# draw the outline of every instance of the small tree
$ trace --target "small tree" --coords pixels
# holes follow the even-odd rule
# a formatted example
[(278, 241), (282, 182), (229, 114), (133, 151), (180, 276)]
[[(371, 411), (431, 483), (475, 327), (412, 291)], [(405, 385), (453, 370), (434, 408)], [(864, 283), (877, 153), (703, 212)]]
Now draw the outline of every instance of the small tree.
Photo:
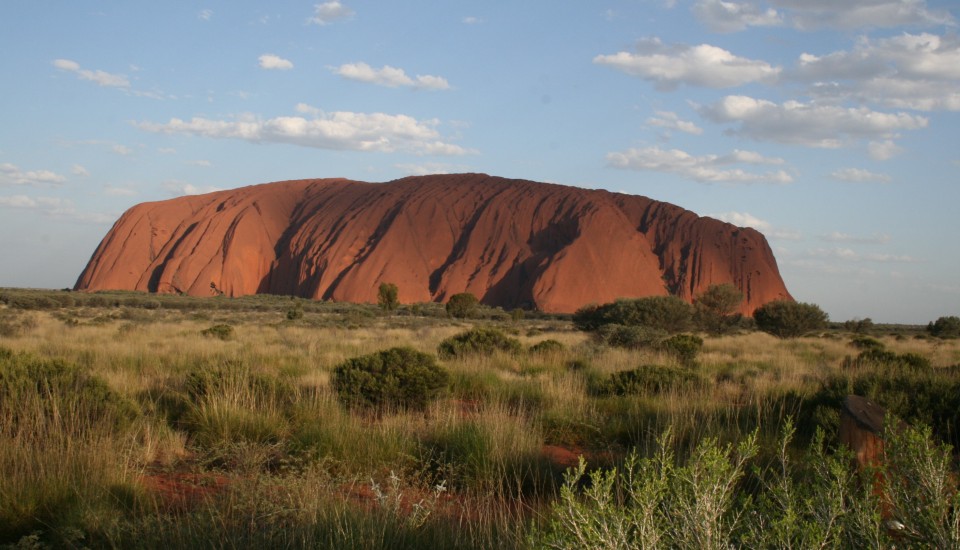
[(728, 331), (736, 320), (736, 313), (744, 297), (742, 292), (730, 283), (711, 285), (695, 299), (695, 317), (696, 323), (701, 330), (715, 334), (722, 334)]
[(581, 330), (592, 331), (609, 324), (659, 329), (672, 334), (685, 331), (690, 327), (692, 316), (692, 308), (690, 304), (675, 296), (651, 296), (634, 299), (619, 299), (614, 302), (601, 305), (589, 305), (579, 309), (573, 316), (574, 325)]
[(479, 302), (475, 295), (467, 292), (452, 295), (446, 305), (446, 311), (450, 316), (458, 318), (467, 318), (474, 312)]
[(954, 316), (941, 316), (934, 322), (928, 323), (927, 330), (932, 336), (942, 338), (956, 338), (960, 337), (960, 317)]
[(781, 338), (799, 337), (813, 331), (825, 328), (828, 321), (828, 315), (815, 304), (795, 302), (786, 300), (777, 300), (763, 305), (754, 312), (754, 319), (760, 330)]
[(385, 311), (394, 311), (399, 306), (398, 289), (396, 284), (383, 282), (379, 285), (378, 294), (378, 305)]

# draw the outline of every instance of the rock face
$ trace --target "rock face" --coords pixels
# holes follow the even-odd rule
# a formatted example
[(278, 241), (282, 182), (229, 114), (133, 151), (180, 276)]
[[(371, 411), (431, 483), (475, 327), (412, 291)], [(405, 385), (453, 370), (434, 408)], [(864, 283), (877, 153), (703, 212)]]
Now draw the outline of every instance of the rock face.
[(136, 205), (123, 214), (100, 244), (75, 285), (78, 290), (118, 289), (210, 295), (285, 294), (325, 300), (374, 302), (380, 282), (397, 284), (401, 303), (444, 301), (454, 293), (470, 292), (491, 306), (537, 308), (550, 312), (571, 312), (586, 304), (608, 302), (617, 298), (675, 294), (689, 301), (713, 283), (733, 283), (746, 295), (742, 311), (748, 314), (769, 300), (790, 299), (765, 238), (753, 229), (737, 227), (644, 197), (473, 174), (410, 177), (382, 184), (336, 179), (287, 181)]

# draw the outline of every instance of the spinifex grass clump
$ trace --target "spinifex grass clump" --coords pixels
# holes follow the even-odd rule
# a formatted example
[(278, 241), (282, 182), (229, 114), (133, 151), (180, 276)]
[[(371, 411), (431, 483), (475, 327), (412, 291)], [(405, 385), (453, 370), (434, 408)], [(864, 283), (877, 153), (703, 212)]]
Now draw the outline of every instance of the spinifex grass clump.
[(221, 340), (229, 340), (233, 338), (235, 332), (233, 326), (226, 324), (217, 324), (201, 331), (201, 335), (213, 338), (217, 338)]
[(489, 355), (497, 351), (501, 351), (509, 353), (518, 353), (523, 349), (519, 340), (508, 336), (501, 331), (493, 328), (476, 328), (471, 330), (458, 334), (441, 342), (438, 347), (438, 353), (441, 358), (448, 359), (475, 354)]
[(432, 356), (407, 347), (397, 347), (364, 356), (352, 358), (334, 368), (333, 386), (342, 402), (347, 404), (371, 408), (391, 407), (423, 409), (446, 389), (449, 375)]
[(612, 373), (609, 377), (596, 383), (593, 391), (598, 395), (651, 395), (694, 388), (701, 382), (697, 374), (686, 369), (676, 367), (655, 365), (645, 365), (634, 369)]

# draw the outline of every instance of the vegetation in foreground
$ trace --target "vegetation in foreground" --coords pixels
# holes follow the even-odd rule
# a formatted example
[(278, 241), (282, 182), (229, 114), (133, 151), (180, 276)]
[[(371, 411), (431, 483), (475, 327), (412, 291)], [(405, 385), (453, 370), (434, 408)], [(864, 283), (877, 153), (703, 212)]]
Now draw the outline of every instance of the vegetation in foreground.
[[(566, 319), (533, 314), (515, 315), (473, 304), (461, 318), (437, 304), (394, 305), (388, 287), (379, 305), (328, 304), (278, 297), (198, 299), (133, 293), (0, 292), (0, 547), (98, 547), (561, 548), (658, 546), (663, 548), (958, 547), (957, 446), (960, 441), (960, 342), (951, 338), (951, 317), (920, 327), (886, 327), (860, 321), (810, 329), (804, 337), (782, 338), (750, 330), (749, 322), (728, 313), (727, 294), (718, 292), (717, 306), (683, 309), (671, 300), (597, 308), (607, 317), (584, 333)], [(858, 471), (836, 438), (842, 400), (848, 393), (868, 396), (914, 427), (887, 438), (887, 459), (874, 471)], [(655, 325), (657, 308), (670, 318), (669, 331)]]

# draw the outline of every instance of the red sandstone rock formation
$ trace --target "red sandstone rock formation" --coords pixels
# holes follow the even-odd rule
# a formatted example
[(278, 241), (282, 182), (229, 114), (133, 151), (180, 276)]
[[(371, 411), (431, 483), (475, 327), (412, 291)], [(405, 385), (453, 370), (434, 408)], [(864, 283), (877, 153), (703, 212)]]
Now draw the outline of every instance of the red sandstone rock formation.
[(571, 312), (586, 304), (608, 302), (617, 298), (675, 294), (689, 301), (713, 283), (733, 283), (746, 295), (742, 311), (747, 314), (768, 301), (790, 298), (764, 236), (752, 229), (738, 227), (643, 197), (474, 174), (410, 177), (382, 184), (336, 179), (287, 181), (136, 205), (118, 220), (97, 249), (75, 287), (84, 290), (119, 289), (211, 295), (213, 287), (229, 296), (270, 293), (340, 301), (373, 302), (380, 282), (396, 283), (402, 303), (441, 301), (458, 292), (472, 292), (486, 304), (506, 307), (535, 307), (548, 312)]

